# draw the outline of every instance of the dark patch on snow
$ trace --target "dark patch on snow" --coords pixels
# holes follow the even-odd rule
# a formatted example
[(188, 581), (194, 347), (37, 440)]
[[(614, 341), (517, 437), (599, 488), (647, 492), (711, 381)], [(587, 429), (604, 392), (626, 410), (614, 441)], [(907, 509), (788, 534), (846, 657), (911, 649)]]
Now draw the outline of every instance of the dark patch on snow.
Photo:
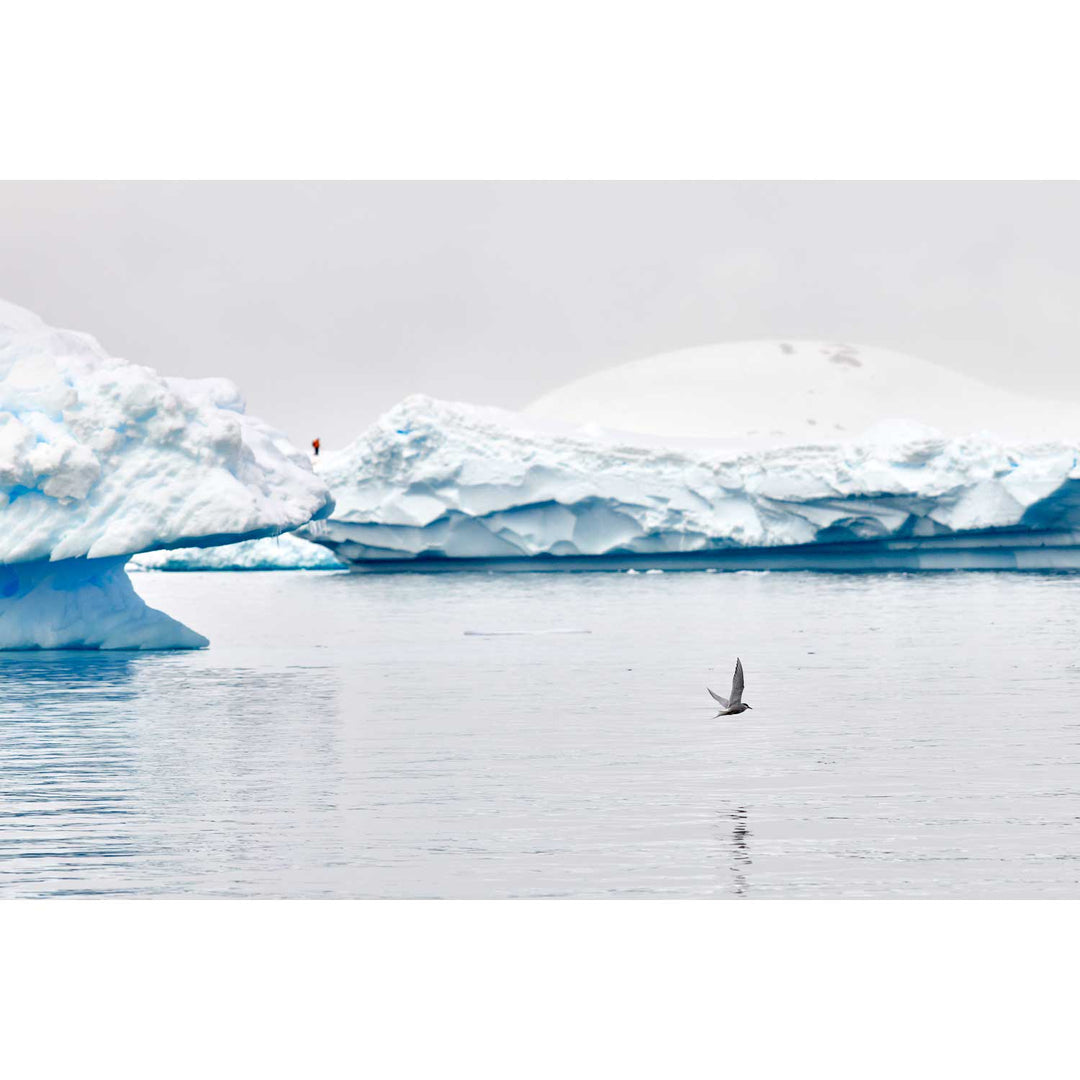
[(857, 355), (857, 350), (854, 346), (839, 344), (822, 350), (826, 355), (828, 360), (839, 365), (844, 365), (858, 368), (862, 366), (862, 362)]
[(780, 343), (779, 346), (782, 352), (788, 355), (791, 355), (795, 353), (795, 347), (788, 343)]

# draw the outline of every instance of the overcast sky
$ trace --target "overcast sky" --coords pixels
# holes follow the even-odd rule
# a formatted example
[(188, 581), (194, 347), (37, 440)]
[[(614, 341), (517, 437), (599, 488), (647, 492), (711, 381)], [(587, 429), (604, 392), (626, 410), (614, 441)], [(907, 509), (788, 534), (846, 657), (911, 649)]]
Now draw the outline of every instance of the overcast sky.
[(576, 376), (628, 359), (696, 344), (764, 337), (841, 339), (909, 351), (1015, 389), (1080, 399), (1080, 183), (511, 183), (113, 183), (36, 183), (0, 182), (0, 296), (34, 310), (51, 324), (92, 332), (109, 352), (174, 375), (225, 375), (240, 383), (252, 411), (282, 428), (301, 446), (318, 434), (326, 446), (342, 445), (402, 396), (419, 391), (446, 398), (516, 407)]

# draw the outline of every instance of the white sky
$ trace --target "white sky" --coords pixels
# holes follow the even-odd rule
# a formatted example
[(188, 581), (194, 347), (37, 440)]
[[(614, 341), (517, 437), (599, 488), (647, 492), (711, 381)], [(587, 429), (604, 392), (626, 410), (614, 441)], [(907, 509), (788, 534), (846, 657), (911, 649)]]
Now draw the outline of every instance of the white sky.
[(1080, 183), (694, 182), (372, 182), (48, 183), (0, 182), (0, 296), (34, 310), (52, 324), (92, 332), (112, 354), (149, 364), (165, 374), (229, 376), (242, 386), (252, 411), (282, 428), (302, 447), (318, 434), (326, 446), (341, 445), (409, 392), (516, 408), (569, 379), (623, 360), (683, 346), (760, 337), (843, 339), (908, 351), (1032, 394), (1080, 399)]

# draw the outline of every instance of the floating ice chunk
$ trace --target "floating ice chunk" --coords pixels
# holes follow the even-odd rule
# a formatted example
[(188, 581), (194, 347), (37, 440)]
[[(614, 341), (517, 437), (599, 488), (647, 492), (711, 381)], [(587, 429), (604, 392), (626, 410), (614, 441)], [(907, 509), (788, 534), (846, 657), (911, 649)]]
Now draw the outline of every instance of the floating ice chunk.
[(215, 570), (239, 571), (244, 570), (341, 570), (345, 565), (325, 547), (301, 539), (290, 533), (284, 533), (278, 536), (213, 547), (200, 547), (153, 551), (133, 556), (128, 564), (128, 570), (206, 571)]

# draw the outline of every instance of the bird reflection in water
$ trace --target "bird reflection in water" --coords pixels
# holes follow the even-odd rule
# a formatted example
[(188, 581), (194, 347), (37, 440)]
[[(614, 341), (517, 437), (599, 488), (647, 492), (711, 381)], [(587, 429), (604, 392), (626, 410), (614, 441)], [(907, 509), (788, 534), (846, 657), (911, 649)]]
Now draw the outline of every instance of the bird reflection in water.
[(751, 864), (748, 841), (750, 834), (747, 824), (747, 811), (745, 807), (741, 807), (729, 816), (734, 823), (731, 845), (733, 864), (731, 868), (733, 872), (733, 889), (736, 895), (742, 896), (746, 895), (748, 886), (745, 871)]

